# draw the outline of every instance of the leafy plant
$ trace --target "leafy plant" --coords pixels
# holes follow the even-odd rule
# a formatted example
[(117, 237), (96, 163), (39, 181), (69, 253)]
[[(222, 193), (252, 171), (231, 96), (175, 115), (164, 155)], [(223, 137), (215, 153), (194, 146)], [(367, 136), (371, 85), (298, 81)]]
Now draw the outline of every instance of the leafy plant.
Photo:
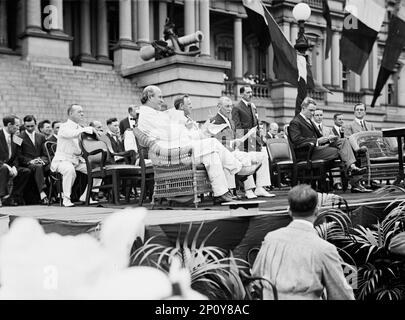
[(212, 246), (205, 246), (206, 242), (215, 229), (197, 246), (198, 240), (203, 224), (201, 224), (190, 245), (189, 240), (192, 225), (191, 223), (183, 241), (178, 238), (174, 247), (167, 247), (159, 244), (153, 243), (153, 238), (148, 239), (143, 245), (134, 252), (131, 258), (133, 265), (146, 265), (155, 267), (167, 273), (174, 259), (178, 259), (181, 263), (182, 267), (189, 271), (191, 278), (191, 287), (195, 290), (206, 296), (210, 299), (233, 300), (239, 300), (244, 299), (246, 294), (244, 285), (240, 276), (240, 270), (249, 268), (248, 263), (244, 260), (235, 258), (220, 248)]
[[(389, 252), (389, 244), (393, 236), (404, 231), (405, 213), (405, 200), (398, 199), (392, 202), (388, 205), (385, 211), (389, 211), (383, 220), (368, 228), (360, 225), (352, 227), (350, 217), (344, 212), (337, 210), (325, 210), (318, 218), (316, 222), (316, 229), (320, 237), (336, 245), (340, 254), (345, 261), (351, 265), (357, 266), (357, 271), (358, 287), (355, 291), (357, 299), (364, 300), (400, 300), (405, 299), (405, 259)], [(389, 193), (394, 193), (396, 192), (405, 193), (404, 189), (390, 186), (383, 189), (380, 194), (385, 196)]]

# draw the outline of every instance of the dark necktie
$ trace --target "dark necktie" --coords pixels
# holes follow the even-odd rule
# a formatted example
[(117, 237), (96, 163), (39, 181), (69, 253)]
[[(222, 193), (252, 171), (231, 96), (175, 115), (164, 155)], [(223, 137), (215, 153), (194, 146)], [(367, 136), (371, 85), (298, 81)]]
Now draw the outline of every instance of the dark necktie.
[(362, 128), (365, 130), (363, 131), (368, 131), (366, 124), (364, 120), (362, 120), (361, 122), (362, 124)]
[(321, 125), (317, 126), (319, 127), (319, 131), (323, 136), (323, 133)]

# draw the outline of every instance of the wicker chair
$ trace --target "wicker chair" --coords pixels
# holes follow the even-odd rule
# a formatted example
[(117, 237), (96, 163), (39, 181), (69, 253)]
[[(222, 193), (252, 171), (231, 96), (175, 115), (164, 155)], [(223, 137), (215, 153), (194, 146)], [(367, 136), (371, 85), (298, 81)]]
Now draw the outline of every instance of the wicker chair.
[(204, 165), (196, 163), (194, 157), (192, 148), (188, 147), (167, 149), (159, 146), (141, 131), (137, 128), (134, 128), (134, 134), (140, 146), (148, 149), (149, 159), (152, 161), (154, 173), (154, 191), (153, 195), (154, 203), (156, 199), (170, 198), (191, 195), (196, 209), (200, 201), (199, 196), (212, 191), (207, 172)]
[(395, 180), (398, 175), (398, 154), (397, 150), (398, 146), (395, 138), (384, 138), (381, 131), (367, 131), (365, 132), (360, 132), (352, 135), (349, 139), (353, 149), (357, 151), (362, 147), (367, 147), (367, 151), (357, 158), (360, 164), (367, 167), (368, 171), (365, 177), (368, 181), (369, 186), (372, 180)]

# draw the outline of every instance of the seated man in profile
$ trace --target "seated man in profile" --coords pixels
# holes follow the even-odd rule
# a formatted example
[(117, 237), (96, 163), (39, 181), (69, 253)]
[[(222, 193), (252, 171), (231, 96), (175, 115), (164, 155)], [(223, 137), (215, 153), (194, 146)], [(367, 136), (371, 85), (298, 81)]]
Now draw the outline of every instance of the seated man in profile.
[[(356, 161), (353, 151), (349, 142), (347, 139), (342, 139), (333, 135), (324, 138), (316, 127), (312, 119), (316, 109), (316, 103), (312, 98), (308, 97), (303, 100), (301, 107), (302, 111), (291, 122), (289, 128), (290, 138), (293, 144), (298, 160), (302, 160), (306, 159), (307, 154), (307, 149), (300, 149), (305, 143), (311, 143), (315, 146), (312, 157), (312, 160), (328, 160), (341, 159), (344, 163), (348, 171), (352, 176), (357, 175), (361, 175), (367, 172), (365, 168), (359, 168), (355, 165)], [(351, 181), (352, 192), (369, 192), (370, 190), (365, 189), (359, 182)]]
[(215, 203), (229, 202), (233, 200), (232, 196), (229, 191), (227, 180), (224, 172), (227, 171), (231, 174), (238, 174), (242, 169), (242, 164), (224, 146), (215, 139), (195, 135), (191, 137), (185, 126), (177, 121), (174, 121), (168, 113), (160, 111), (163, 100), (161, 90), (155, 86), (147, 86), (142, 93), (141, 101), (143, 105), (139, 109), (139, 113), (138, 128), (152, 139), (161, 147), (169, 149), (187, 147), (192, 147), (196, 161), (204, 164), (210, 181), (215, 199)]
[[(268, 233), (263, 242), (252, 269), (253, 276), (268, 278), (276, 286), (279, 300), (320, 300), (326, 292), (326, 300), (354, 300), (353, 290), (346, 281), (342, 267), (341, 259), (335, 246), (319, 237), (313, 225), (318, 213), (318, 195), (309, 185), (298, 185), (288, 193), (289, 213), (293, 220), (288, 226)], [(263, 294), (263, 300), (274, 299), (270, 286), (265, 286)]]

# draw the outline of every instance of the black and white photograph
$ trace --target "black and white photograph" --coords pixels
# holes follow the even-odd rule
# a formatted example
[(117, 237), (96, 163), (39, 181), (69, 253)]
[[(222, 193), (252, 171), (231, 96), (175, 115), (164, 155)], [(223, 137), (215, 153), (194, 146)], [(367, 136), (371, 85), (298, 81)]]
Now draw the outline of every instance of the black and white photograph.
[(405, 0), (0, 0), (0, 301), (65, 300), (132, 301), (144, 319), (260, 319), (259, 312), (267, 312), (276, 300), (391, 301), (405, 301)]

